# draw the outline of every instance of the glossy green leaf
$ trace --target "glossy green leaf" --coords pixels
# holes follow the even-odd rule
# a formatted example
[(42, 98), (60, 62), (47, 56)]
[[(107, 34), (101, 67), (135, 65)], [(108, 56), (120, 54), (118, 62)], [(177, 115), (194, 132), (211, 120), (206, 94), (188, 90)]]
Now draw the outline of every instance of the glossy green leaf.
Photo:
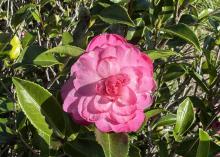
[(42, 21), (40, 13), (37, 9), (38, 8), (35, 8), (31, 10), (31, 13), (34, 19), (39, 23)]
[(87, 139), (77, 139), (71, 142), (66, 142), (63, 147), (64, 152), (70, 156), (73, 157), (105, 157), (104, 153), (101, 146), (95, 141)]
[(25, 35), (21, 42), (22, 43), (22, 47), (24, 48), (33, 43), (36, 38), (36, 35), (28, 32), (26, 33), (25, 34)]
[(9, 112), (14, 110), (14, 106), (13, 102), (9, 101), (7, 98), (1, 97), (0, 98), (0, 113), (2, 113)]
[(78, 47), (69, 45), (64, 45), (66, 46), (58, 46), (53, 48), (46, 51), (40, 55), (38, 57), (53, 53), (63, 54), (68, 55), (74, 57), (76, 57), (80, 55), (84, 52), (84, 50)]
[(174, 125), (176, 121), (176, 115), (174, 114), (168, 114), (164, 116), (163, 116), (154, 124), (153, 129), (160, 126), (170, 125)]
[(45, 157), (46, 157), (50, 156), (50, 152), (51, 140), (51, 136), (50, 136), (46, 134), (43, 134), (45, 133), (39, 131), (38, 134), (37, 141), (38, 139), (37, 143), (38, 142), (40, 150), (40, 156)]
[(174, 136), (176, 141), (181, 141), (181, 136), (190, 128), (194, 121), (195, 117), (195, 115), (193, 109), (193, 105), (190, 99), (188, 98), (186, 98), (180, 105), (178, 108), (177, 113), (176, 122), (174, 130)]
[(63, 64), (61, 63), (55, 58), (53, 54), (49, 53), (43, 53), (41, 54), (34, 59), (33, 62), (34, 64), (39, 65), (45, 67), (51, 66), (59, 64)]
[(102, 10), (100, 14), (98, 16), (100, 19), (107, 23), (112, 24), (116, 24), (118, 23), (127, 25), (132, 26), (134, 26), (134, 24), (130, 17), (129, 16), (125, 8), (121, 6), (117, 5), (112, 5)]
[(199, 145), (197, 151), (196, 157), (208, 157), (209, 155), (210, 144), (211, 138), (208, 134), (208, 133), (201, 129), (199, 129)]
[(114, 3), (119, 3), (125, 1), (123, 0), (109, 0)]
[(16, 27), (24, 21), (28, 21), (30, 18), (31, 16), (32, 18), (31, 9), (32, 9), (36, 7), (36, 5), (32, 3), (28, 3), (30, 4), (23, 5), (21, 8), (20, 7), (14, 15), (13, 14), (12, 21), (12, 25)]
[(72, 37), (71, 33), (68, 32), (64, 32), (62, 36), (62, 45), (69, 45), (73, 43), (73, 35)]
[(185, 40), (191, 44), (199, 51), (201, 50), (200, 44), (198, 39), (196, 35), (193, 30), (189, 29), (191, 28), (186, 25), (181, 23), (179, 23), (179, 24), (168, 27), (167, 27), (163, 29), (162, 30), (168, 33), (179, 37)]
[(169, 50), (151, 50), (147, 51), (148, 56), (153, 60), (160, 59), (166, 59), (170, 57), (171, 56), (181, 56), (181, 55), (173, 51)]
[(34, 127), (41, 132), (46, 135), (49, 136), (51, 135), (53, 131), (59, 135), (60, 137), (64, 137), (65, 129), (66, 128), (64, 116), (61, 107), (58, 103), (56, 99), (52, 96), (52, 94), (42, 87), (32, 82), (24, 80), (17, 78), (13, 78), (13, 82), (16, 88), (16, 91), (19, 104), (22, 110), (25, 114)]
[(166, 66), (166, 71), (164, 75), (163, 76), (163, 80), (166, 82), (176, 79), (180, 77), (186, 73), (184, 67), (184, 65), (182, 64), (172, 63), (167, 65)]
[(42, 47), (34, 45), (33, 45), (26, 47), (23, 51), (21, 55), (20, 55), (18, 60), (24, 64), (33, 64), (43, 66), (50, 66), (58, 64), (61, 64), (54, 56), (52, 53), (48, 53), (43, 55), (41, 55), (46, 49)]
[(214, 11), (211, 9), (205, 9), (201, 11), (198, 16), (199, 20), (201, 20), (209, 16), (210, 13)]
[(135, 27), (129, 27), (128, 30), (126, 37), (127, 40), (135, 41), (139, 41), (141, 38), (142, 37), (145, 35), (144, 31), (146, 31), (144, 30), (148, 28), (146, 26), (145, 28), (145, 23), (143, 19), (144, 18), (138, 18), (134, 20), (135, 24)]
[(163, 109), (157, 108), (159, 109), (152, 109), (145, 112), (145, 114), (147, 118), (148, 119), (157, 115), (164, 111), (164, 109)]
[(127, 157), (129, 149), (129, 139), (127, 134), (123, 133), (103, 133), (96, 129), (95, 133), (97, 142), (101, 145), (104, 151), (105, 155), (105, 157)]

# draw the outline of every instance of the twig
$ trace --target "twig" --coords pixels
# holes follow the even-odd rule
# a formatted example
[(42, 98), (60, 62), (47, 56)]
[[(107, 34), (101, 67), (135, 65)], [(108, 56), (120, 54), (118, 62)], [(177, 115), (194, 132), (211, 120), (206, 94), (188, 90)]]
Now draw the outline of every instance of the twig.
[(28, 145), (19, 131), (18, 134), (20, 138), (23, 143), (33, 154), (38, 155), (40, 154), (38, 153), (34, 150), (33, 149), (30, 145), (29, 147), (29, 143)]

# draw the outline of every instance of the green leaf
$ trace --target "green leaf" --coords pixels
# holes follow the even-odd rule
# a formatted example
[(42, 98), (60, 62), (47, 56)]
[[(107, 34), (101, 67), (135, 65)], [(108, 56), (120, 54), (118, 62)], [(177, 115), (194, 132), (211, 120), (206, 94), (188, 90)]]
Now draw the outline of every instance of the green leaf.
[(128, 157), (141, 157), (141, 153), (140, 155), (141, 151), (137, 146), (136, 148), (136, 146), (131, 144), (129, 148), (129, 153)]
[(34, 64), (39, 65), (45, 67), (56, 65), (59, 64), (63, 64), (61, 63), (55, 58), (53, 54), (49, 53), (43, 53), (39, 55), (33, 60), (33, 62)]
[(178, 108), (177, 113), (176, 124), (174, 130), (174, 134), (175, 140), (179, 142), (180, 140), (181, 142), (182, 135), (190, 128), (194, 121), (195, 117), (195, 115), (193, 109), (193, 105), (190, 99), (188, 98), (186, 98), (180, 105)]
[(24, 48), (31, 44), (32, 43), (33, 43), (36, 38), (36, 35), (35, 35), (31, 33), (27, 32), (22, 40), (22, 47)]
[(130, 17), (129, 16), (125, 8), (121, 6), (117, 5), (112, 5), (102, 10), (100, 14), (98, 16), (100, 19), (107, 23), (112, 24), (118, 24), (116, 23), (124, 24), (130, 26), (134, 26), (134, 24)]
[(163, 76), (163, 80), (166, 82), (176, 79), (180, 77), (186, 73), (185, 71), (184, 64), (170, 63), (172, 64), (168, 64), (166, 67), (166, 71), (164, 75)]
[(68, 55), (74, 57), (76, 57), (82, 54), (84, 50), (78, 47), (69, 45), (65, 45), (63, 46), (58, 46), (48, 50), (40, 54), (35, 58), (33, 62), (37, 65), (46, 66), (50, 66), (58, 64), (63, 64), (61, 63), (54, 57), (53, 53), (63, 54)]
[(208, 157), (209, 155), (210, 144), (211, 138), (208, 134), (208, 133), (204, 131), (201, 129), (199, 129), (199, 145), (197, 151), (196, 157)]
[(32, 45), (27, 47), (23, 50), (23, 51), (21, 55), (20, 55), (18, 60), (22, 62), (24, 64), (34, 64), (42, 66), (51, 66), (57, 64), (62, 64), (53, 56), (54, 55), (50, 53), (42, 55), (41, 54), (46, 50), (45, 48), (34, 45)]
[[(177, 0), (178, 2), (179, 5), (181, 5), (186, 1), (186, 2), (190, 2), (191, 3), (195, 1), (196, 0), (187, 0), (189, 1), (184, 0)], [(175, 1), (176, 1), (176, 0), (175, 0)]]
[(166, 59), (171, 56), (181, 56), (181, 55), (173, 51), (169, 50), (150, 50), (148, 51), (147, 52), (148, 56), (153, 60), (160, 59)]
[(73, 157), (105, 157), (104, 153), (100, 145), (95, 141), (87, 139), (77, 139), (71, 142), (66, 142), (63, 147), (64, 152), (70, 156)]
[(152, 109), (145, 112), (145, 114), (147, 118), (148, 119), (157, 115), (164, 111), (164, 109), (163, 109), (157, 108), (159, 109)]
[[(61, 107), (58, 103), (56, 99), (52, 96), (52, 94), (42, 87), (32, 82), (24, 80), (17, 78), (13, 78), (13, 82), (16, 88), (16, 91), (19, 104), (22, 110), (35, 128), (44, 134), (48, 135), (46, 136), (51, 136), (52, 132), (54, 131), (58, 135), (61, 137), (64, 137), (65, 129), (66, 131), (66, 126), (64, 116)], [(52, 131), (50, 128), (50, 126), (54, 130)]]
[(7, 98), (1, 97), (0, 98), (0, 114), (3, 113), (9, 112), (14, 110), (14, 106), (13, 102), (9, 101)]
[(124, 1), (126, 0), (109, 0), (114, 3), (119, 3)]
[(199, 20), (201, 20), (207, 18), (210, 14), (211, 12), (212, 14), (213, 10), (209, 8), (207, 9), (205, 9), (200, 12), (198, 16)]
[(129, 139), (127, 134), (123, 133), (102, 133), (97, 128), (95, 132), (96, 136), (96, 139), (98, 142), (102, 147), (104, 151), (105, 155), (105, 157), (127, 157), (129, 148)]
[(50, 155), (50, 150), (51, 140), (51, 136), (50, 136), (39, 131), (38, 134), (37, 138), (38, 142), (37, 140), (40, 150), (40, 156), (45, 157), (51, 156)]
[(174, 125), (176, 121), (176, 115), (174, 114), (166, 114), (168, 115), (163, 116), (158, 120), (160, 121), (158, 121), (154, 124), (153, 129), (160, 126), (170, 125)]
[(18, 9), (17, 12), (13, 15), (12, 20), (12, 25), (16, 27), (24, 21), (28, 21), (30, 18), (32, 14), (31, 13), (31, 9), (35, 8), (36, 6), (35, 4), (31, 3), (29, 4), (27, 4)]
[(73, 36), (68, 32), (64, 32), (62, 36), (62, 45), (69, 45), (73, 43)]
[(199, 51), (201, 51), (201, 49), (199, 41), (196, 35), (193, 30), (190, 29), (187, 25), (180, 23), (176, 25), (174, 25), (163, 29), (161, 29), (167, 33), (177, 36), (185, 40), (193, 45), (194, 45), (195, 48)]
[(42, 21), (40, 13), (37, 9), (38, 8), (35, 8), (31, 10), (31, 13), (33, 17), (36, 21), (40, 23)]
[(66, 46), (58, 46), (53, 48), (46, 51), (37, 57), (42, 56), (43, 56), (47, 54), (55, 53), (68, 55), (74, 57), (76, 57), (80, 55), (84, 52), (84, 50), (78, 47), (69, 45), (64, 45)]

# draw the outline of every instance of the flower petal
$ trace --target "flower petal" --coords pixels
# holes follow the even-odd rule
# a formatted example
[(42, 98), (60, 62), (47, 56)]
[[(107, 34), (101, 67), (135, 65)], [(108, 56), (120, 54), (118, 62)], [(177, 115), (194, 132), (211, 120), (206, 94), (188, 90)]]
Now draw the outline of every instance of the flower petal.
[(110, 110), (112, 106), (112, 101), (111, 101), (107, 98), (103, 96), (96, 95), (94, 99), (94, 102), (93, 107), (94, 107), (96, 111), (101, 112), (106, 112)]
[(137, 101), (138, 99), (137, 103), (137, 107), (139, 110), (143, 110), (150, 107), (151, 106), (153, 102), (152, 97), (149, 93), (142, 93), (137, 95)]
[(109, 117), (110, 121), (120, 124), (122, 123), (126, 123), (130, 121), (130, 120), (134, 118), (135, 114), (135, 113), (128, 115), (122, 115), (124, 116), (117, 114), (116, 114), (113, 112), (111, 112)]
[(98, 75), (96, 71), (96, 67), (98, 62), (98, 54), (92, 53), (86, 53), (82, 55), (72, 67), (71, 70), (71, 75), (76, 77), (74, 81), (74, 87), (77, 89), (83, 86), (94, 83), (99, 80), (100, 80), (100, 76)]
[(105, 119), (99, 119), (99, 120), (95, 122), (96, 127), (101, 131), (104, 132), (108, 132), (112, 131), (112, 129), (109, 122)]
[(120, 69), (117, 59), (113, 57), (107, 57), (109, 58), (105, 58), (100, 61), (97, 67), (97, 71), (99, 75), (100, 76), (104, 78), (108, 77), (109, 76), (114, 75), (119, 73)]
[(117, 114), (123, 116), (131, 115), (132, 114), (136, 111), (137, 107), (135, 103), (135, 105), (128, 105), (126, 106), (121, 104), (117, 102), (115, 103), (113, 103), (112, 106), (112, 111)]
[(63, 100), (63, 110), (66, 112), (70, 113), (71, 117), (73, 118), (76, 123), (84, 125), (90, 124), (86, 121), (79, 115), (78, 110), (78, 106), (79, 100), (80, 98), (75, 96), (76, 92), (75, 88), (73, 88), (73, 77), (69, 77), (71, 78), (65, 82), (65, 83), (62, 87), (61, 92), (61, 96)]
[(119, 45), (120, 45), (127, 42), (122, 36), (115, 34), (109, 34), (105, 33), (107, 34), (102, 34), (95, 37), (91, 40), (87, 47), (86, 51), (88, 52), (94, 50), (94, 48), (99, 47), (100, 47), (104, 44), (109, 44), (114, 46)]
[(136, 95), (133, 90), (131, 90), (128, 86), (127, 88), (126, 86), (122, 88), (121, 95), (118, 99), (118, 102), (124, 105), (130, 105), (135, 104), (137, 100)]
[(140, 128), (143, 123), (145, 119), (145, 115), (143, 111), (141, 111), (137, 110), (136, 112), (136, 116), (130, 121), (128, 123), (129, 129), (131, 132), (135, 132), (139, 130), (137, 129), (141, 129)]
[(85, 97), (81, 98), (81, 100), (79, 102), (78, 107), (78, 111), (81, 117), (83, 117), (86, 121), (90, 122), (94, 122), (98, 120), (102, 117), (102, 114), (97, 111), (94, 107), (94, 97), (96, 96), (91, 96), (89, 97)]

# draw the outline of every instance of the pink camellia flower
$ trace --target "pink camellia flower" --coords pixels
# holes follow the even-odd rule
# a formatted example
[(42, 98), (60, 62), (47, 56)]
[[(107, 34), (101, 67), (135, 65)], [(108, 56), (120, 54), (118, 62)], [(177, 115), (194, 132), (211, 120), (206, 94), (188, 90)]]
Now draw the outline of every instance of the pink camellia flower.
[(86, 125), (87, 124), (94, 123), (99, 130), (103, 132), (133, 132), (138, 130), (141, 126), (145, 118), (144, 109), (148, 108), (152, 103), (151, 93), (155, 90), (155, 82), (153, 78), (153, 66), (152, 62), (148, 56), (140, 52), (140, 50), (133, 45), (128, 43), (123, 37), (115, 34), (102, 34), (92, 39), (87, 48), (86, 51), (71, 68), (71, 75), (68, 81), (64, 85), (61, 90), (61, 94), (64, 101), (63, 107), (64, 111), (70, 113), (75, 122)]

